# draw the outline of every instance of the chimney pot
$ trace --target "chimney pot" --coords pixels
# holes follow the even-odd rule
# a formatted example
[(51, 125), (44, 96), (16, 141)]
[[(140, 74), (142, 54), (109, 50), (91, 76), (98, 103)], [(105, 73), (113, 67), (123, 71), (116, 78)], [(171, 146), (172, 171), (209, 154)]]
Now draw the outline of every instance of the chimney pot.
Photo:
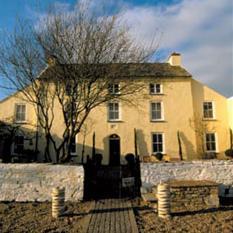
[(172, 66), (181, 66), (181, 54), (179, 53), (173, 52), (169, 57), (167, 63), (168, 63)]

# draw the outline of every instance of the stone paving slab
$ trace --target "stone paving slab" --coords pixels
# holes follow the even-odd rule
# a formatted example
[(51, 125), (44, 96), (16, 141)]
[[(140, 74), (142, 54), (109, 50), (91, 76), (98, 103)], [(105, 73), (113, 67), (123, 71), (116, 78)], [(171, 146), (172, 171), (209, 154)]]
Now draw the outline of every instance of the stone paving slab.
[(95, 201), (95, 205), (89, 216), (89, 223), (85, 231), (87, 233), (138, 233), (138, 229), (136, 223), (135, 217), (133, 211), (130, 201), (123, 199), (105, 199), (101, 200)]

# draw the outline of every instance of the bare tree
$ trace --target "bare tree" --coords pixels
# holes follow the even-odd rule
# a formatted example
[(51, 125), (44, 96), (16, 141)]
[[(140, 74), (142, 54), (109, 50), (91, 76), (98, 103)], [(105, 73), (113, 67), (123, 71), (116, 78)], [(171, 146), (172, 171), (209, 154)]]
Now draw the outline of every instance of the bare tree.
[[(111, 101), (125, 101), (129, 100), (128, 96), (142, 89), (142, 84), (136, 81), (126, 72), (127, 64), (135, 65), (146, 61), (155, 53), (153, 46), (145, 47), (136, 44), (134, 40), (129, 35), (127, 27), (124, 27), (117, 16), (100, 16), (90, 13), (88, 5), (80, 4), (76, 6), (74, 11), (69, 14), (60, 12), (52, 11), (38, 24), (36, 28), (21, 27), (22, 31), (16, 31), (12, 37), (8, 37), (5, 43), (0, 50), (0, 71), (16, 89), (21, 91), (26, 99), (34, 104), (37, 112), (39, 125), (44, 131), (46, 142), (46, 147), (45, 152), (48, 160), (51, 143), (56, 154), (56, 162), (70, 160), (71, 141), (80, 131), (84, 123), (93, 109), (102, 104)], [(52, 134), (52, 128), (54, 121), (54, 105), (56, 101), (59, 103), (59, 110), (61, 110), (63, 120), (66, 126), (62, 129), (62, 139), (58, 142)], [(112, 91), (114, 83), (118, 85), (119, 90), (116, 92)], [(45, 69), (43, 73), (40, 73), (42, 69)]]

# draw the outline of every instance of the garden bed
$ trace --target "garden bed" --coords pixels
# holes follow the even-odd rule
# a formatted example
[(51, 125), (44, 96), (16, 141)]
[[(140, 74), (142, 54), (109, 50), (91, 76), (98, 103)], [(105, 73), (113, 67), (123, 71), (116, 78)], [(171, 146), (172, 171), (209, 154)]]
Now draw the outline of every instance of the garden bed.
[(86, 223), (86, 216), (91, 207), (92, 203), (88, 202), (71, 203), (71, 202), (66, 203), (67, 209), (70, 213), (67, 214), (67, 215), (56, 220), (52, 218), (51, 213), (51, 202), (35, 203), (28, 203), (10, 202), (6, 203), (0, 202), (0, 232), (3, 233), (11, 232), (18, 233), (22, 233), (31, 232), (35, 233), (50, 232), (64, 232), (75, 233), (82, 232), (83, 228)]

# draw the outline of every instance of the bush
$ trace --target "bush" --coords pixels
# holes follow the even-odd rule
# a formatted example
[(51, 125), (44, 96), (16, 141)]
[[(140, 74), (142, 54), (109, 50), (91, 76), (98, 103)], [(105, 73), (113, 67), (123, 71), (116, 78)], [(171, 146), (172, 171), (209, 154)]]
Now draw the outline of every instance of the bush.
[(155, 156), (159, 161), (161, 161), (163, 157), (163, 154), (161, 153), (156, 153)]
[(97, 153), (94, 155), (94, 159), (93, 159), (96, 165), (99, 166), (100, 166), (103, 158), (103, 155), (99, 153)]
[(129, 153), (125, 155), (125, 158), (128, 164), (130, 165), (135, 163), (135, 158), (134, 154), (130, 153)]
[(207, 152), (209, 153), (205, 153), (205, 155), (204, 159), (213, 159), (217, 158), (217, 154), (214, 152)]
[(228, 157), (229, 157), (233, 158), (233, 149), (229, 149), (225, 151), (225, 155)]

